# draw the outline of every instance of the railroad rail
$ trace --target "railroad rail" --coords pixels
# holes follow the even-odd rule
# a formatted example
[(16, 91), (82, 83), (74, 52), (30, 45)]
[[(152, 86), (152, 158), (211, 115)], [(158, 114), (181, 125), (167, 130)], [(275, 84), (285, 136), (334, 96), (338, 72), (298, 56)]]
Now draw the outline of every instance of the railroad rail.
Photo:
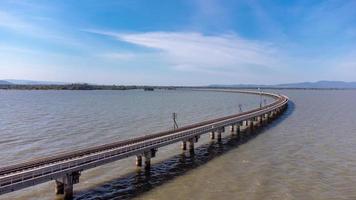
[(282, 95), (264, 92), (247, 91), (239, 90), (224, 90), (201, 89), (198, 91), (228, 92), (237, 93), (242, 93), (272, 97), (275, 101), (265, 106), (248, 111), (215, 119), (209, 120), (168, 131), (161, 132), (112, 143), (84, 149), (63, 153), (53, 156), (31, 160), (31, 161), (0, 168), (0, 195), (54, 180), (56, 181), (56, 194), (63, 195), (64, 200), (73, 198), (73, 185), (79, 182), (79, 178), (82, 171), (132, 156), (136, 156), (136, 165), (141, 167), (143, 158), (144, 158), (145, 169), (149, 171), (151, 158), (155, 157), (156, 152), (158, 148), (164, 146), (179, 142), (182, 142), (182, 149), (194, 154), (194, 144), (203, 134), (210, 133), (211, 139), (215, 139), (215, 133), (217, 136), (217, 141), (221, 141), (221, 135), (225, 130), (226, 127), (231, 127), (231, 133), (240, 136), (240, 127), (244, 126), (252, 132), (255, 124), (262, 126), (264, 122), (269, 122), (283, 112), (288, 104), (288, 97)]

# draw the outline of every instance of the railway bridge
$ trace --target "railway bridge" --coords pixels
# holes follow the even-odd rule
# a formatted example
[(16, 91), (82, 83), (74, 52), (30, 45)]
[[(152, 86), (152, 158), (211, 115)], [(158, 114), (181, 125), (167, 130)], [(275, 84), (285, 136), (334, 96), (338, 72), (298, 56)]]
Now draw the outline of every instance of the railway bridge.
[(164, 146), (180, 142), (182, 150), (194, 154), (194, 145), (202, 135), (209, 134), (212, 140), (221, 141), (222, 135), (228, 127), (230, 133), (235, 135), (239, 138), (247, 134), (251, 134), (256, 126), (262, 126), (270, 122), (281, 114), (287, 108), (289, 98), (283, 95), (264, 92), (237, 90), (213, 90), (209, 89), (208, 91), (222, 92), (243, 93), (255, 95), (261, 95), (274, 98), (273, 102), (264, 106), (248, 111), (215, 119), (205, 121), (178, 128), (174, 130), (166, 131), (107, 144), (60, 154), (48, 157), (37, 159), (22, 163), (0, 168), (0, 195), (50, 181), (56, 181), (55, 194), (62, 195), (65, 200), (73, 198), (73, 185), (79, 182), (81, 173), (86, 170), (129, 157), (136, 156), (136, 166), (149, 170), (151, 165), (151, 159), (155, 157), (158, 149)]

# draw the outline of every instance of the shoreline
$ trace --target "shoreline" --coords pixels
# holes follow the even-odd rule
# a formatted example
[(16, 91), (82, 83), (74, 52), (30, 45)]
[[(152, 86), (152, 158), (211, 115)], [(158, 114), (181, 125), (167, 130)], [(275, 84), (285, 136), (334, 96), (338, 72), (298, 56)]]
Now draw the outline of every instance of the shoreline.
[(356, 88), (314, 88), (284, 87), (222, 87), (200, 86), (153, 86), (131, 85), (102, 85), (80, 84), (75, 84), (53, 85), (45, 85), (47, 84), (39, 85), (34, 85), (12, 84), (0, 84), (0, 90), (134, 90), (141, 89), (147, 91), (152, 91), (156, 89), (174, 90), (177, 89), (226, 89), (259, 90), (257, 89), (266, 90), (356, 90)]

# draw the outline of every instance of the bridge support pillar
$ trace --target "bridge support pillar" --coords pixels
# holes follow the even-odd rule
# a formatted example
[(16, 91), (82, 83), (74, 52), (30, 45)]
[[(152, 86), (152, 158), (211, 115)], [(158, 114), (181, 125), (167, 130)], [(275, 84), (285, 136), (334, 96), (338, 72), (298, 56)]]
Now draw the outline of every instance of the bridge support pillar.
[(64, 184), (61, 182), (57, 180), (55, 180), (55, 194), (58, 195), (64, 194)]
[(231, 125), (230, 130), (233, 135), (235, 130), (235, 125)]
[(249, 127), (250, 135), (252, 133), (254, 128), (254, 124), (253, 120), (250, 120), (249, 123)]
[(156, 157), (157, 149), (151, 149), (151, 158), (152, 158)]
[(188, 149), (190, 153), (194, 154), (194, 144), (195, 140), (194, 142), (195, 138), (190, 138), (188, 141)]
[(73, 184), (65, 184), (64, 187), (64, 198), (62, 199), (67, 200), (71, 200), (73, 197)]
[(63, 177), (56, 180), (56, 194), (58, 194), (63, 195), (63, 199), (65, 200), (69, 200), (73, 198), (73, 185), (77, 183), (79, 183), (80, 172), (73, 172), (68, 174), (67, 174)]
[(210, 139), (213, 140), (215, 139), (215, 132), (213, 131), (211, 132), (210, 133)]
[(137, 155), (136, 158), (136, 166), (138, 167), (142, 167), (142, 155)]
[(239, 123), (236, 127), (236, 134), (239, 139), (240, 137), (240, 127)]
[(274, 120), (277, 116), (277, 113), (275, 109), (273, 112), (273, 118)]
[(222, 138), (222, 134), (223, 130), (221, 129), (220, 128), (217, 132), (217, 141), (220, 142), (221, 142)]
[(200, 136), (198, 135), (194, 137), (194, 141), (196, 144), (199, 140)]
[(150, 151), (146, 151), (148, 152), (144, 152), (144, 156), (145, 160), (144, 159), (145, 167), (144, 165), (145, 169), (145, 170), (149, 170), (151, 167), (151, 157), (152, 157), (151, 153), (153, 152)]
[(184, 151), (187, 150), (187, 142), (186, 141), (182, 141), (181, 145), (181, 149)]

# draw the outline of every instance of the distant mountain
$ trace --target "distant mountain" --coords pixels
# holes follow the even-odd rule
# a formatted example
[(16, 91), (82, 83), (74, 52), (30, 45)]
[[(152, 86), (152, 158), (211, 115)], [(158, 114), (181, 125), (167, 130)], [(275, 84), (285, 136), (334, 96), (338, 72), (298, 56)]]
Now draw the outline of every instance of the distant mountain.
[(352, 82), (334, 81), (320, 81), (316, 82), (308, 82), (296, 83), (284, 84), (274, 85), (278, 87), (295, 88), (356, 88), (356, 82)]
[(218, 84), (214, 84), (212, 85), (207, 86), (210, 87), (221, 87), (225, 88), (223, 87), (230, 88), (257, 88), (261, 87), (259, 88), (271, 87), (271, 85), (265, 85), (249, 84), (236, 84), (228, 85)]
[(11, 79), (5, 79), (7, 80), (2, 80), (8, 82), (11, 84), (24, 85), (60, 85), (67, 84), (69, 83), (61, 82), (44, 81), (22, 80), (12, 79)]
[(285, 84), (267, 85), (247, 84), (224, 85), (210, 85), (210, 87), (225, 87), (244, 88), (305, 88), (328, 89), (326, 88), (335, 89), (356, 89), (356, 82), (352, 82), (334, 81), (319, 81), (317, 82), (311, 82), (291, 83)]
[(4, 80), (0, 80), (0, 85), (11, 85), (12, 83)]

